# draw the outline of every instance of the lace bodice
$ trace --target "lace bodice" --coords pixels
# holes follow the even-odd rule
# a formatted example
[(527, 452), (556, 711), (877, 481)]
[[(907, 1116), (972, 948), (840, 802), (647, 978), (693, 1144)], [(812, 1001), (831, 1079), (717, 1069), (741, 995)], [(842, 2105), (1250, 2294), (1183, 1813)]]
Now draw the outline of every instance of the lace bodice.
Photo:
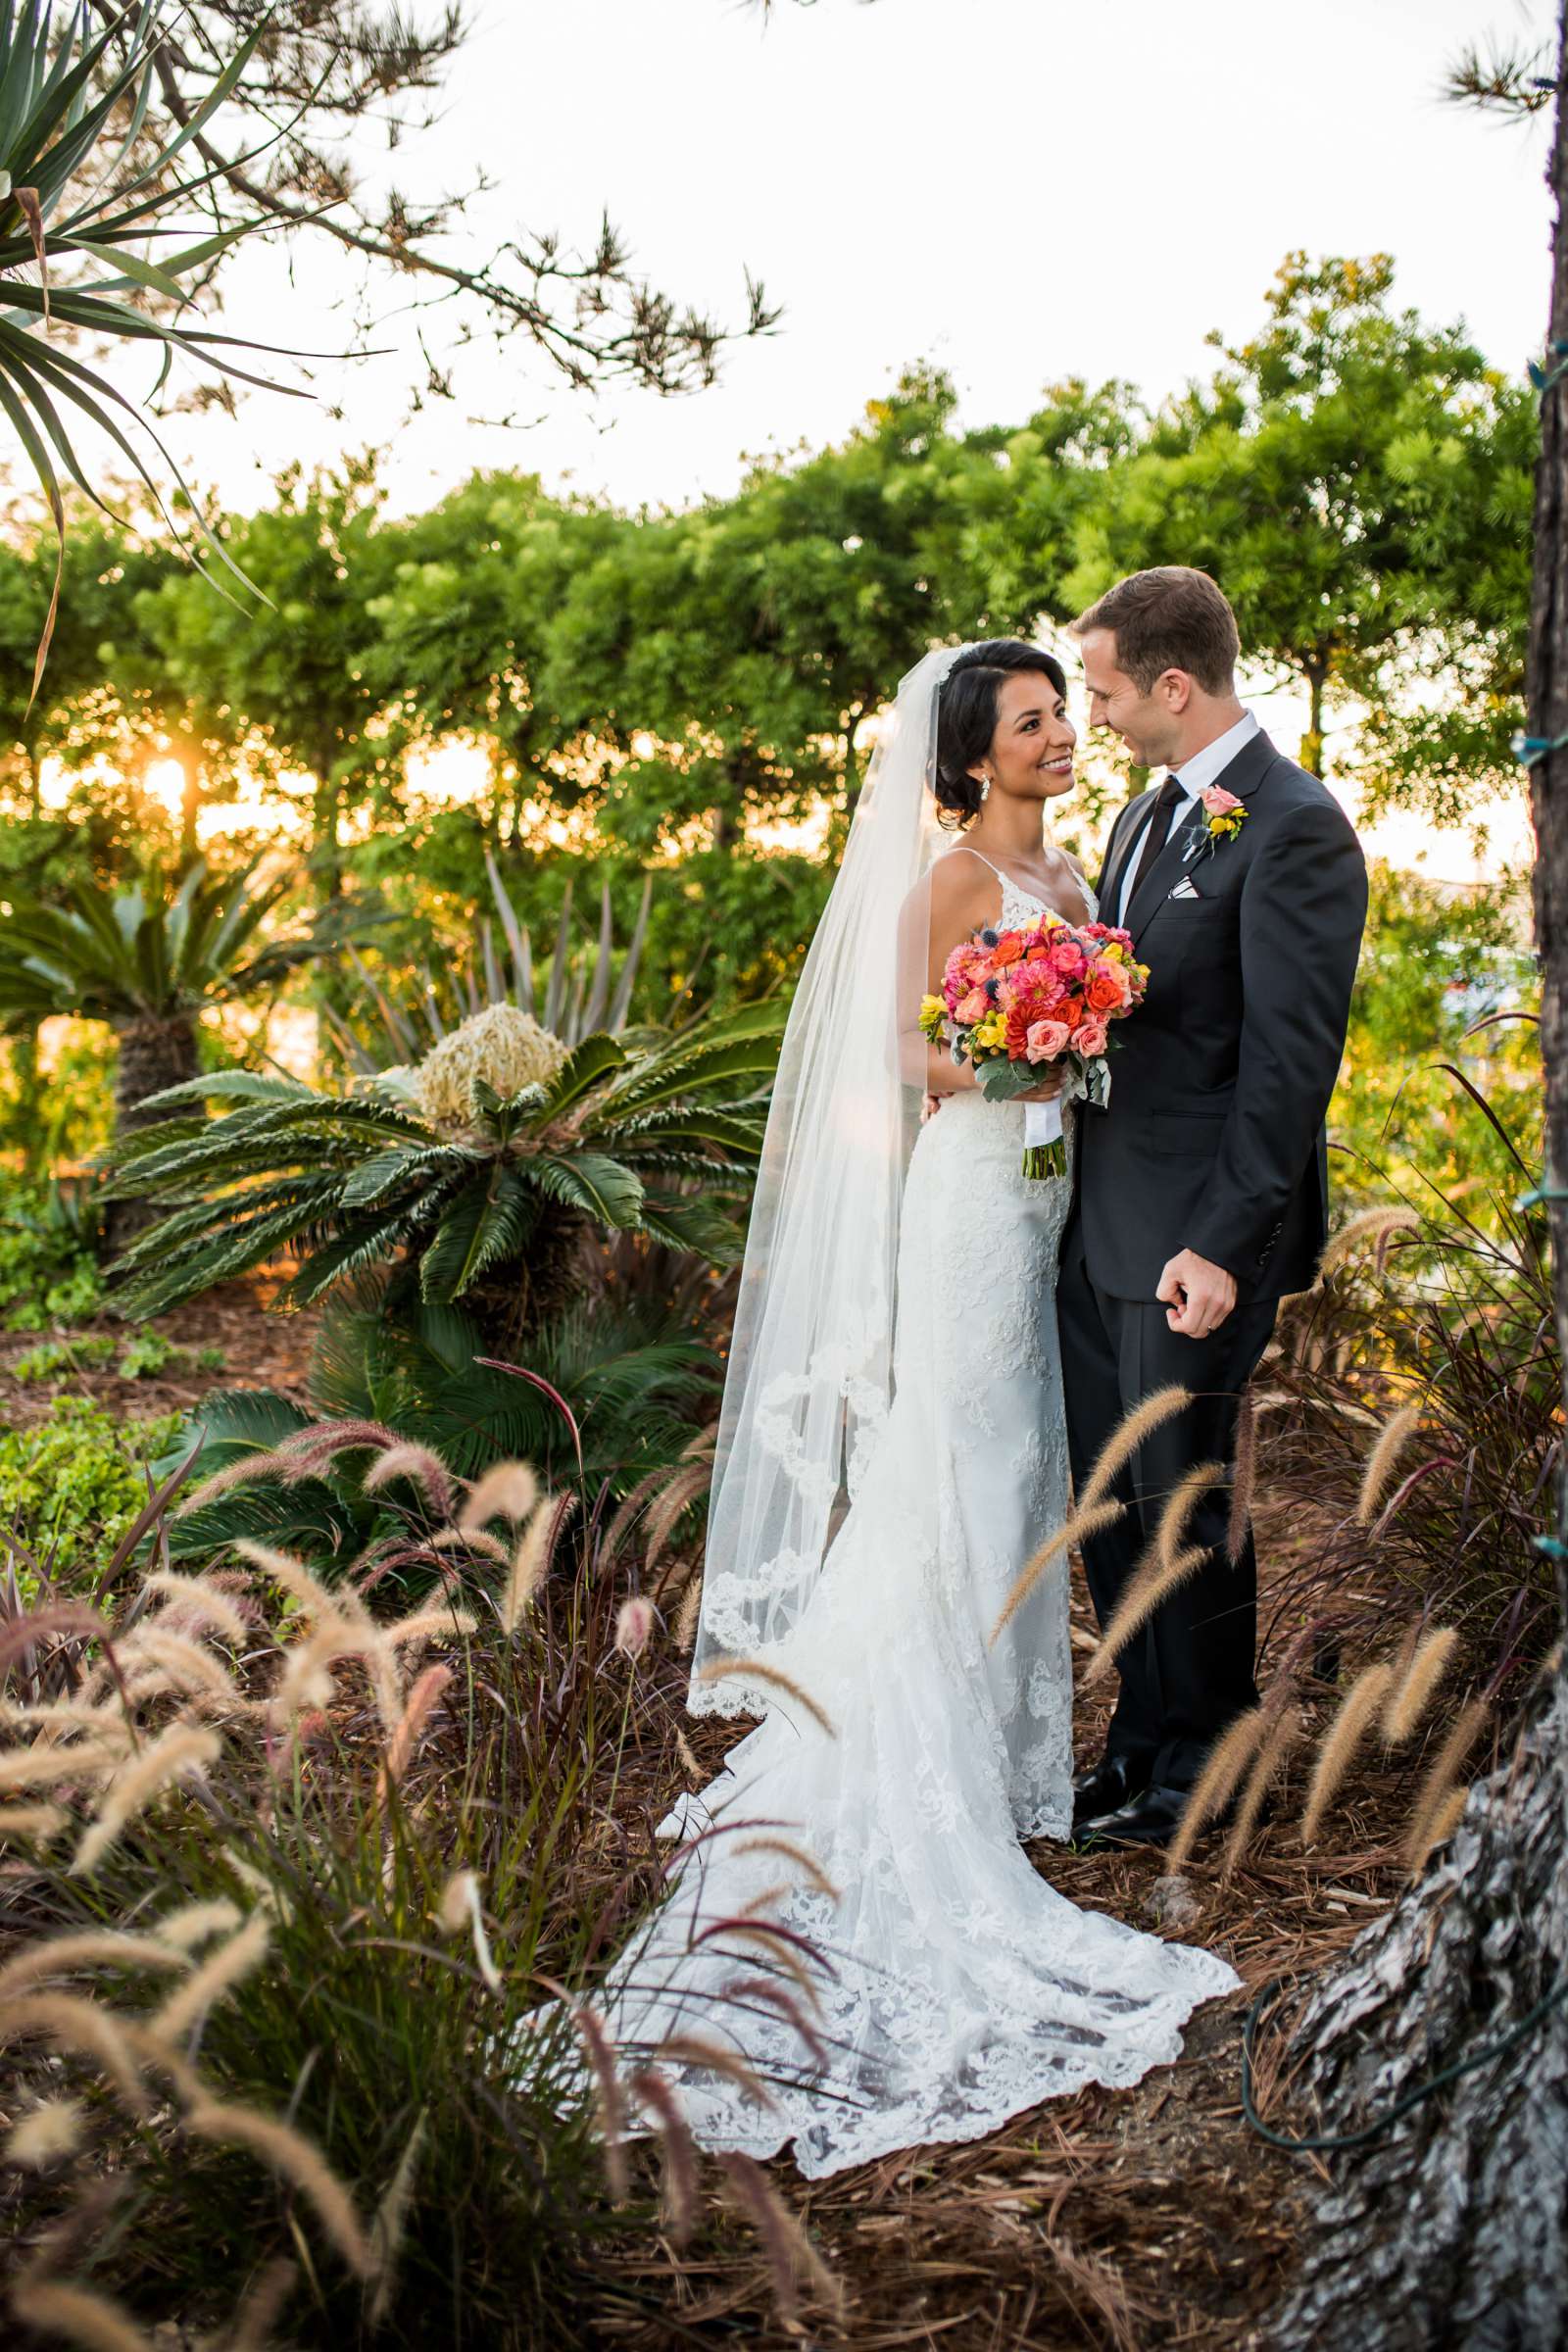
[[(1048, 906), (1047, 903), (1028, 891), (1008, 873), (967, 843), (957, 843), (946, 854), (953, 855), (961, 852), (979, 858), (999, 879), (1002, 895), (998, 922), (1002, 929), (1026, 928), (1050, 911), (1060, 912)], [(1074, 861), (1068, 860), (1083, 892), (1090, 921), (1098, 919), (1098, 899)]]

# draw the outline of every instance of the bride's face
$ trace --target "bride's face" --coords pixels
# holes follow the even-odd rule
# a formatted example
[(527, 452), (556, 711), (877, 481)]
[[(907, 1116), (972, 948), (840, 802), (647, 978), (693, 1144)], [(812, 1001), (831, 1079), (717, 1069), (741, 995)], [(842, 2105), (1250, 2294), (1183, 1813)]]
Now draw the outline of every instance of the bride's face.
[(986, 760), (975, 772), (978, 777), (989, 776), (994, 789), (1007, 797), (1041, 802), (1071, 791), (1076, 731), (1068, 718), (1065, 701), (1045, 672), (1017, 672), (1004, 680), (999, 692), (996, 729)]

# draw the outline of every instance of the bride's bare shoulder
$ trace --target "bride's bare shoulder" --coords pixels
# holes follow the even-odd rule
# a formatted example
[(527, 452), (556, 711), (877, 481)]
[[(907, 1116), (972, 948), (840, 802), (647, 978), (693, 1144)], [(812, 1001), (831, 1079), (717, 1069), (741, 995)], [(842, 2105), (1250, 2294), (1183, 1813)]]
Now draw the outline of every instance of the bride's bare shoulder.
[[(926, 891), (933, 913), (938, 917), (958, 916), (972, 908), (988, 909), (1000, 894), (997, 872), (982, 856), (959, 845), (938, 857), (910, 898)], [(976, 919), (987, 919), (983, 911)]]

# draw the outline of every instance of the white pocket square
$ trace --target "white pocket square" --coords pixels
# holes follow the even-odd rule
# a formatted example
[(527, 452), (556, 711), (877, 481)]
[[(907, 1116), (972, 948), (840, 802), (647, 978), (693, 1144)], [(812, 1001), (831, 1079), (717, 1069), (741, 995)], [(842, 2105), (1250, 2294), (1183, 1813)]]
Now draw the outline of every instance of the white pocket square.
[(1200, 896), (1188, 878), (1184, 877), (1168, 895), (1170, 899), (1195, 900)]

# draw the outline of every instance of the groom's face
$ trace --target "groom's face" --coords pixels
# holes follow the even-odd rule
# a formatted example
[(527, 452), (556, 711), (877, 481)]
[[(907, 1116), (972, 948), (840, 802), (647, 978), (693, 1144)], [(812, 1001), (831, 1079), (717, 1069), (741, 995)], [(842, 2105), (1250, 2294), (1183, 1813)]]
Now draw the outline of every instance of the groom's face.
[(1107, 628), (1087, 630), (1080, 644), (1092, 726), (1107, 726), (1122, 737), (1135, 762), (1147, 768), (1170, 763), (1176, 755), (1180, 731), (1180, 710), (1172, 707), (1170, 685), (1181, 673), (1168, 672), (1145, 695), (1118, 665), (1115, 633)]

